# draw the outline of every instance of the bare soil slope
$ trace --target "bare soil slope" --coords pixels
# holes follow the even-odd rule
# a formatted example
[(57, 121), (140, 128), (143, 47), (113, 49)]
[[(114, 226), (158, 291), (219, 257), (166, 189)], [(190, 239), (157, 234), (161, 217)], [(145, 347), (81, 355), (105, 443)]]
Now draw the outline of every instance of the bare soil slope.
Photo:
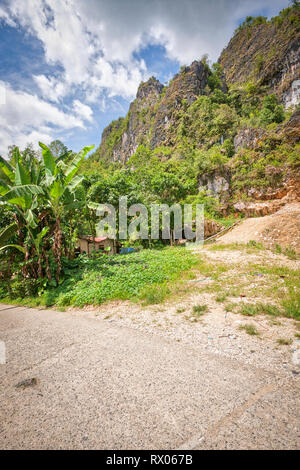
[(229, 232), (218, 238), (217, 243), (219, 244), (242, 243), (248, 243), (251, 239), (262, 243), (267, 247), (274, 247), (279, 244), (282, 248), (292, 247), (297, 253), (300, 253), (300, 203), (293, 203), (285, 206), (276, 213), (263, 217), (248, 218)]

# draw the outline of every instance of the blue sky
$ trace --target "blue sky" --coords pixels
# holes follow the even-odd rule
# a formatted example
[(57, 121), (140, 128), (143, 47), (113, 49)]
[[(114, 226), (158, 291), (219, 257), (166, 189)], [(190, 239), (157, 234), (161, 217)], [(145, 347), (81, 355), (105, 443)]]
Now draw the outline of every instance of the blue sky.
[(273, 16), (290, 3), (286, 0), (0, 0), (0, 154), (6, 157), (8, 145), (16, 144), (23, 148), (30, 141), (36, 146), (39, 140), (46, 143), (58, 138), (69, 147), (76, 151), (83, 146), (92, 144), (99, 145), (103, 128), (114, 119), (126, 114), (130, 103), (135, 96), (139, 83), (154, 75), (163, 83), (167, 83), (183, 64), (188, 64), (208, 53), (211, 61), (215, 61), (228, 42), (236, 26), (248, 15), (258, 15)]

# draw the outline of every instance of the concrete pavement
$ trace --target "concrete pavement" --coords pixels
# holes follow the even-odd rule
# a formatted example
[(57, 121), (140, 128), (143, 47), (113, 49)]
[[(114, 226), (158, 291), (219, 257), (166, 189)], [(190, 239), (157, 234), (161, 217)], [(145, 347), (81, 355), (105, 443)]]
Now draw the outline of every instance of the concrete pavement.
[[(299, 376), (285, 377), (221, 355), (208, 353), (199, 343), (198, 349), (156, 335), (116, 325), (110, 322), (69, 313), (7, 306), (2, 304), (0, 308), (0, 340), (6, 343), (6, 364), (0, 366), (0, 449), (173, 449), (254, 448), (278, 449), (299, 448)], [(38, 384), (28, 387), (15, 387), (21, 380), (35, 378)]]

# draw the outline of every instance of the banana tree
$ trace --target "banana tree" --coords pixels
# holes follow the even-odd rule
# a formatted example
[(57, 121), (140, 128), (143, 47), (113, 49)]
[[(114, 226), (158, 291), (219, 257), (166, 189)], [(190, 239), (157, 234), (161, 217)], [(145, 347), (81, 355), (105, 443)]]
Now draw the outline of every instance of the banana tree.
[(70, 162), (62, 158), (55, 159), (50, 149), (45, 145), (40, 142), (39, 144), (42, 149), (42, 153), (45, 170), (41, 184), (46, 195), (47, 204), (54, 216), (55, 220), (53, 248), (53, 252), (57, 265), (56, 281), (59, 280), (61, 269), (61, 263), (63, 240), (62, 221), (72, 209), (78, 208), (82, 205), (82, 201), (76, 198), (76, 189), (83, 179), (83, 177), (77, 175), (80, 166), (88, 152), (94, 148), (94, 146), (84, 147), (79, 153), (75, 154), (73, 158)]
[(83, 178), (77, 175), (80, 166), (86, 155), (93, 147), (86, 147), (76, 155), (69, 151), (55, 159), (47, 146), (41, 144), (43, 158), (41, 162), (33, 158), (24, 160), (18, 149), (14, 149), (12, 164), (0, 157), (0, 206), (7, 208), (15, 221), (8, 225), (0, 234), (0, 251), (17, 250), (23, 254), (25, 263), (22, 268), (23, 277), (43, 277), (43, 261), (45, 265), (47, 277), (51, 279), (51, 272), (49, 262), (49, 257), (52, 250), (57, 266), (56, 279), (59, 280), (61, 269), (61, 261), (63, 241), (62, 223), (68, 224), (72, 211), (81, 207), (84, 203), (83, 198), (79, 196), (78, 188)]
[[(24, 227), (28, 229), (37, 227), (37, 218), (33, 210), (38, 207), (38, 196), (43, 194), (43, 189), (39, 186), (40, 180), (40, 172), (37, 165), (32, 165), (29, 169), (22, 165), (19, 149), (15, 147), (14, 151), (15, 167), (12, 167), (7, 161), (0, 157), (0, 174), (2, 177), (0, 181), (0, 204), (9, 208), (13, 215), (15, 222), (2, 232), (0, 238), (0, 242), (2, 245), (4, 240), (9, 234), (9, 238), (17, 233), (19, 238), (19, 251), (24, 251), (24, 235), (22, 231)], [(14, 245), (15, 249), (18, 246)]]

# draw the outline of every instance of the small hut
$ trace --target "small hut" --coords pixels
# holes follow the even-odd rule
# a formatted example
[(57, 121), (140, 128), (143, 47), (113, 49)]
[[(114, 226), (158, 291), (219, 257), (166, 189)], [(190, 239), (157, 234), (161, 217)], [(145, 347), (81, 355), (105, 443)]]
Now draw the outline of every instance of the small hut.
[(90, 255), (93, 251), (106, 253), (109, 254), (116, 254), (117, 251), (115, 241), (107, 237), (97, 237), (93, 238), (92, 236), (79, 236), (78, 241), (78, 247), (81, 254), (85, 254)]

